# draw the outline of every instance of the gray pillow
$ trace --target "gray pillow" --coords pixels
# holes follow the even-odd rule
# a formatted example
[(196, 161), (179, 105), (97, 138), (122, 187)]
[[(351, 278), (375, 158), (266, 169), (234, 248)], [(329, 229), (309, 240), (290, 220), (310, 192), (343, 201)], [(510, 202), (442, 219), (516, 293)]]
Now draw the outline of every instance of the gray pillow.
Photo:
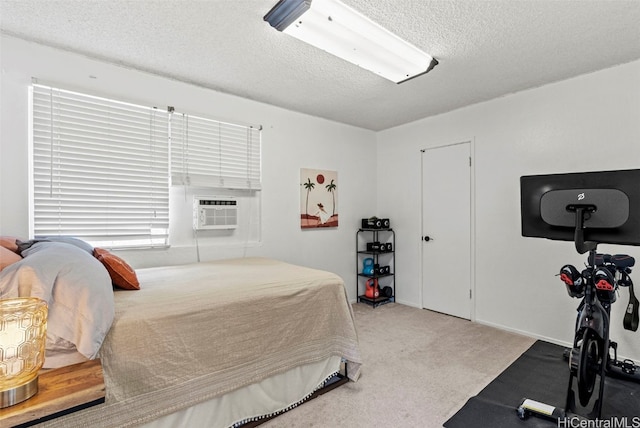
[(25, 251), (26, 255), (22, 260), (7, 267), (0, 274), (0, 298), (21, 297), (31, 296), (41, 298), (49, 303), (48, 325), (47, 329), (51, 334), (74, 344), (79, 352), (89, 359), (95, 358), (105, 337), (111, 326), (115, 313), (112, 282), (109, 274), (103, 265), (93, 256), (71, 244), (60, 242), (37, 242)]
[(48, 236), (44, 237), (38, 237), (34, 239), (27, 241), (23, 241), (17, 240), (16, 242), (18, 246), (18, 253), (25, 257), (26, 257), (26, 254), (23, 254), (35, 244), (41, 242), (60, 242), (70, 244), (88, 252), (91, 255), (93, 255), (93, 246), (86, 242), (78, 238), (65, 236)]

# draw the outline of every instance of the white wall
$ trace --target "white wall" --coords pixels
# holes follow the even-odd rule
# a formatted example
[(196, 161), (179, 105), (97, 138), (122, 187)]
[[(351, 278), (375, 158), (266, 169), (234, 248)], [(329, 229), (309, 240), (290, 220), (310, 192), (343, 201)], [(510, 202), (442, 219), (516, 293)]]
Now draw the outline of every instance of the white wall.
[[(0, 234), (28, 237), (28, 102), (27, 91), (32, 78), (70, 88), (146, 105), (174, 106), (177, 110), (233, 122), (263, 125), (263, 186), (261, 202), (262, 245), (242, 245), (242, 239), (235, 245), (216, 246), (214, 238), (199, 238), (201, 260), (248, 255), (266, 256), (334, 272), (344, 278), (351, 299), (355, 299), (355, 232), (359, 226), (360, 218), (369, 216), (375, 210), (375, 200), (370, 192), (362, 191), (362, 179), (375, 161), (375, 136), (373, 132), (301, 114), (145, 73), (109, 64), (3, 35), (0, 41), (1, 86), (0, 133)], [(338, 171), (338, 188), (340, 225), (337, 229), (301, 230), (299, 216), (300, 168), (314, 168)], [(192, 201), (180, 187), (171, 190), (172, 248), (166, 251), (156, 250), (118, 253), (136, 267), (197, 261), (190, 215)]]
[[(475, 320), (494, 325), (563, 343), (570, 343), (578, 301), (569, 297), (556, 274), (565, 262), (582, 266), (585, 258), (577, 254), (572, 243), (521, 237), (519, 179), (521, 175), (640, 168), (640, 61), (631, 63), (497, 99), (378, 133), (378, 211), (393, 220), (397, 234), (397, 301), (420, 307), (421, 268), (420, 169), (420, 149), (471, 140), (474, 161), (475, 203)], [(624, 289), (613, 307), (611, 338), (619, 342), (621, 354), (640, 360), (640, 334), (622, 330), (622, 319), (629, 293)], [(625, 252), (638, 258), (638, 284), (640, 284), (640, 247), (600, 245), (599, 252)]]

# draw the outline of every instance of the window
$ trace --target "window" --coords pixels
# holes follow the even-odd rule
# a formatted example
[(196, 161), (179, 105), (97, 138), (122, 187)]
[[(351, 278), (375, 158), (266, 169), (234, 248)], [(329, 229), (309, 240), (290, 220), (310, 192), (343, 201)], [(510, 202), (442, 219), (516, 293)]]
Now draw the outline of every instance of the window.
[(33, 84), (31, 97), (32, 127), (32, 235), (36, 237), (56, 235), (77, 237), (97, 246), (110, 248), (163, 247), (168, 245), (169, 217), (169, 184), (228, 189), (256, 191), (261, 189), (261, 128), (232, 124), (157, 108), (132, 104), (38, 84)]
[(174, 112), (171, 116), (171, 167), (172, 185), (188, 185), (217, 188), (259, 190), (261, 186), (261, 127), (246, 126), (227, 123), (205, 118)]
[(161, 110), (34, 84), (32, 88), (33, 212), (33, 236), (63, 235), (81, 238), (96, 246), (115, 248), (130, 247), (155, 247), (168, 245), (169, 203), (169, 157), (168, 112)]

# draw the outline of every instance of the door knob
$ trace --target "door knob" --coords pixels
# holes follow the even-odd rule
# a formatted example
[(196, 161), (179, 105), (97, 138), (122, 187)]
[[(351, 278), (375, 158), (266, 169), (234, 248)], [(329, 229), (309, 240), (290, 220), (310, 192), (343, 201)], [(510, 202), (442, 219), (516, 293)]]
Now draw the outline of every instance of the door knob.
[(426, 242), (433, 240), (434, 239), (429, 236), (424, 236), (423, 239)]

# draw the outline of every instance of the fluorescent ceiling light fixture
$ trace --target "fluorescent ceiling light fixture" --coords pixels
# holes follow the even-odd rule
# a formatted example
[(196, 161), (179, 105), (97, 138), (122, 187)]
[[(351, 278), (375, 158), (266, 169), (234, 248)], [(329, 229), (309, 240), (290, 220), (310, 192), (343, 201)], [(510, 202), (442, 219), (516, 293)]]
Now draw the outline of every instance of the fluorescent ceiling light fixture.
[(281, 0), (263, 17), (271, 26), (298, 39), (397, 83), (400, 83), (426, 73), (438, 64), (437, 60), (374, 22), (368, 18), (337, 0)]

